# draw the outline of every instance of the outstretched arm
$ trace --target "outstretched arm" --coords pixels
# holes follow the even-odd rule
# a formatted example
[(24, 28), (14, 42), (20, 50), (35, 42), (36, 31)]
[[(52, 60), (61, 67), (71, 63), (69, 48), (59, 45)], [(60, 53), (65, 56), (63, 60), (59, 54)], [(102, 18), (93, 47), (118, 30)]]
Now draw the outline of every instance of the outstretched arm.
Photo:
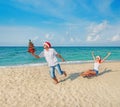
[(62, 60), (64, 62), (65, 61), (63, 57), (59, 54), (56, 54), (56, 56)]
[(108, 53), (103, 59), (103, 61), (107, 59), (109, 57), (111, 53), (109, 51)]
[(33, 53), (30, 53), (36, 58), (40, 58), (41, 57)]
[(92, 55), (94, 61), (95, 59), (94, 52), (92, 52)]

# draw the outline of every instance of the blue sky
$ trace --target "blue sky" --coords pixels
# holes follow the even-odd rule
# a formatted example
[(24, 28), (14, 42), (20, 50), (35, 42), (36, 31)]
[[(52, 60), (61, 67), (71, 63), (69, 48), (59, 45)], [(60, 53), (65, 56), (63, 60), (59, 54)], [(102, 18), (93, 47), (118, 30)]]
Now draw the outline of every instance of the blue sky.
[(52, 45), (57, 46), (120, 46), (120, 1), (118, 0), (1, 0), (0, 3), (0, 46), (27, 46), (28, 44), (28, 40), (31, 39), (37, 47), (38, 46), (42, 46), (43, 42), (46, 41), (50, 41)]

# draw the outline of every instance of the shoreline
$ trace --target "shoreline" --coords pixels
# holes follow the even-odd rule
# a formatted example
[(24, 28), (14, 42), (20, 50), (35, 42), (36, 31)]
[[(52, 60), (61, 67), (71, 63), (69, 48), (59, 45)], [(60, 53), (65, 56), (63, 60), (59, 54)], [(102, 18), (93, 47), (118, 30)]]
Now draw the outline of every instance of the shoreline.
[[(0, 68), (5, 68), (16, 67), (20, 67), (33, 66), (33, 67), (36, 66), (47, 66), (47, 63), (36, 63), (32, 64), (26, 64), (20, 65), (22, 64), (18, 65), (10, 65), (0, 66)], [(62, 65), (73, 64), (79, 64), (92, 63), (94, 61), (92, 60), (85, 60), (87, 61), (83, 60), (85, 61), (82, 60), (80, 61), (70, 61), (60, 62), (58, 63)], [(120, 62), (120, 60), (107, 60), (104, 62)]]

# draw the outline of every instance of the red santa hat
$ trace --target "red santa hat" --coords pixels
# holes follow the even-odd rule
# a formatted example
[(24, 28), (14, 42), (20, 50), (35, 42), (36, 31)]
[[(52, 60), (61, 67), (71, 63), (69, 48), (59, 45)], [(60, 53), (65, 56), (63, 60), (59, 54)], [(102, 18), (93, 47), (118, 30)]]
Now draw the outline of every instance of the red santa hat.
[(50, 49), (51, 45), (50, 42), (46, 41), (45, 43), (44, 41), (44, 45), (47, 45)]

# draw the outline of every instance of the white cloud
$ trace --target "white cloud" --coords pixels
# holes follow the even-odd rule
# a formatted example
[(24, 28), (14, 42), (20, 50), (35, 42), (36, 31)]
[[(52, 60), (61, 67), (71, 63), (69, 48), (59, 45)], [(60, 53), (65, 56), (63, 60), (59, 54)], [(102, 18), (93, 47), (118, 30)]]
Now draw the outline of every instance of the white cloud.
[(89, 42), (97, 41), (100, 40), (100, 36), (98, 35), (94, 36), (88, 36), (86, 40)]
[(111, 41), (116, 42), (116, 41), (120, 41), (120, 34), (116, 34), (118, 35), (113, 36), (111, 40)]
[(106, 28), (108, 23), (107, 21), (103, 21), (102, 23), (98, 24), (91, 24), (89, 28), (88, 29), (90, 33), (95, 34), (99, 33), (100, 32)]
[(1, 47), (3, 45), (15, 45), (13, 46), (19, 45), (23, 45), (25, 46), (28, 42), (29, 38), (30, 39), (34, 42), (35, 45), (39, 45), (38, 46), (43, 44), (43, 42), (48, 40), (49, 41), (54, 45), (91, 45), (98, 45), (96, 44), (102, 45), (107, 44), (116, 45), (114, 44), (118, 45), (120, 40), (120, 33), (119, 28), (120, 30), (120, 24), (111, 25), (106, 22), (103, 22), (99, 24), (92, 24), (86, 31), (85, 27), (88, 25), (90, 25), (90, 23), (87, 24), (83, 26), (82, 27), (77, 25), (79, 27), (72, 27), (70, 32), (69, 30), (69, 27), (64, 25), (64, 24), (59, 27), (61, 28), (55, 29), (48, 29), (40, 27), (36, 27), (20, 26), (0, 26), (0, 36), (1, 38), (0, 43)]
[(71, 37), (70, 40), (70, 42), (74, 42), (75, 41), (74, 38)]
[(92, 42), (100, 40), (101, 37), (100, 36), (102, 32), (106, 29), (107, 25), (108, 22), (106, 21), (101, 22), (103, 23), (97, 24), (93, 24), (88, 27), (88, 34), (86, 35), (88, 35), (86, 39), (86, 41), (91, 42), (89, 41), (94, 41)]

